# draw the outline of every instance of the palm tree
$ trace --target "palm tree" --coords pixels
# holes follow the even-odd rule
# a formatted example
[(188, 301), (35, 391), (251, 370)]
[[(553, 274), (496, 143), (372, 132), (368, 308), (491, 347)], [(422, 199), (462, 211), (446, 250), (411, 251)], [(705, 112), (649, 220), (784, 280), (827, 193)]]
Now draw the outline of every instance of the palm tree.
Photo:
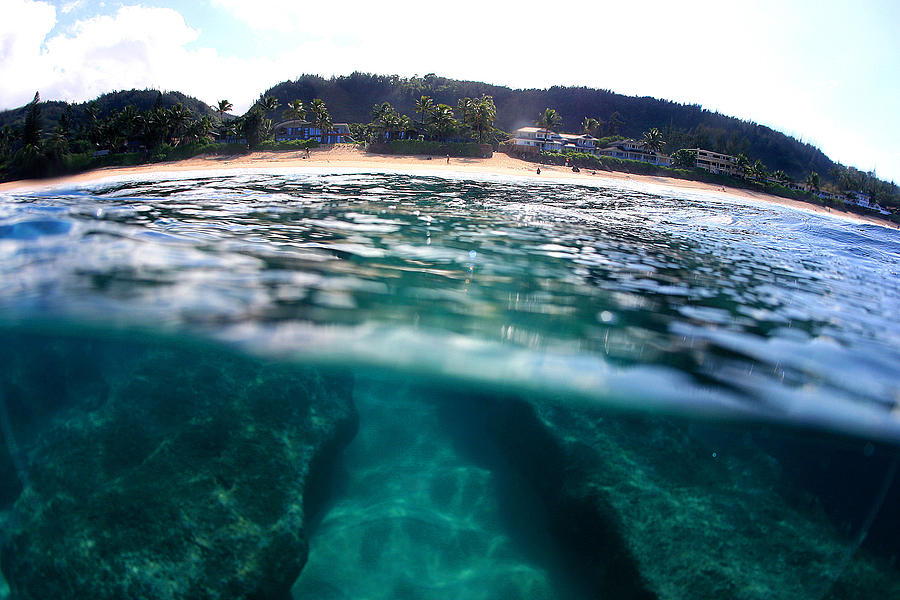
[(420, 99), (415, 104), (415, 112), (422, 114), (422, 122), (423, 128), (427, 127), (430, 118), (435, 106), (433, 98), (425, 95), (422, 95)]
[(209, 116), (205, 115), (199, 119), (193, 120), (187, 125), (185, 137), (190, 143), (203, 142), (208, 142), (210, 133), (214, 126)]
[(376, 129), (380, 132), (381, 136), (384, 140), (388, 140), (392, 137), (392, 133), (399, 130), (399, 122), (400, 116), (392, 109), (389, 111), (385, 112), (380, 115), (376, 123)]
[[(190, 119), (191, 113), (184, 107), (182, 103), (178, 103), (168, 110), (169, 123), (171, 130), (171, 134), (173, 138), (179, 138), (183, 130), (186, 126)], [(178, 142), (176, 139), (176, 146)]]
[(813, 190), (818, 191), (820, 188), (820, 180), (819, 176), (817, 172), (813, 171), (806, 177), (805, 182), (807, 188)]
[(544, 112), (540, 114), (536, 125), (541, 128), (553, 131), (557, 131), (562, 123), (562, 116), (554, 109), (550, 108), (546, 108)]
[(474, 131), (479, 143), (484, 143), (486, 132), (490, 131), (493, 127), (493, 122), (496, 116), (496, 108), (491, 96), (483, 95), (480, 99), (463, 98), (458, 103), (458, 108), (460, 109), (463, 122)]
[(749, 174), (750, 168), (751, 170), (750, 162), (747, 156), (742, 153), (740, 153), (735, 156), (735, 166), (743, 171), (745, 177)]
[(773, 174), (775, 180), (782, 184), (790, 183), (791, 179), (783, 170), (776, 170)]
[(259, 103), (263, 110), (268, 113), (277, 109), (279, 105), (278, 99), (272, 96), (265, 96)]
[(282, 116), (286, 119), (304, 121), (308, 111), (302, 100), (298, 99), (288, 102), (288, 107), (283, 111)]
[(600, 125), (599, 121), (595, 118), (591, 117), (585, 117), (582, 123), (583, 132), (587, 135), (594, 136), (598, 129)]
[(656, 128), (652, 128), (643, 134), (643, 144), (646, 149), (655, 152), (661, 152), (665, 144), (662, 133)]
[(457, 129), (458, 123), (454, 117), (452, 108), (445, 104), (440, 104), (435, 107), (432, 117), (432, 126), (435, 132), (436, 137), (442, 141)]
[(372, 111), (373, 122), (377, 122), (382, 119), (383, 116), (394, 111), (394, 110), (390, 103), (386, 102), (382, 102), (384, 103), (374, 105)]
[(486, 134), (493, 130), (493, 124), (496, 117), (496, 108), (492, 96), (483, 95), (477, 102), (476, 109), (474, 116), (474, 128), (478, 134), (479, 142), (484, 144)]
[(232, 103), (230, 103), (227, 99), (219, 100), (216, 110), (222, 120), (224, 119), (224, 114), (231, 111), (233, 107)]
[(759, 181), (762, 181), (766, 179), (768, 175), (768, 171), (764, 164), (763, 164), (761, 160), (757, 159), (751, 168), (751, 174), (753, 178)]
[(321, 143), (325, 143), (326, 132), (331, 129), (333, 125), (329, 112), (323, 100), (319, 98), (315, 98), (309, 103), (308, 108), (313, 115), (313, 122), (316, 128), (320, 129), (321, 135)]

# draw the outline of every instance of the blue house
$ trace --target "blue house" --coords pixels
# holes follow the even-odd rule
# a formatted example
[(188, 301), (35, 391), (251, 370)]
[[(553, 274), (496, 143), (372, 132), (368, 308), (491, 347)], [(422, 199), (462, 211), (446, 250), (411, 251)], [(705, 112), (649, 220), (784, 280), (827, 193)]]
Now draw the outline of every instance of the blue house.
[(322, 131), (313, 124), (309, 122), (300, 120), (291, 120), (278, 123), (274, 127), (275, 141), (291, 141), (313, 139), (329, 144), (349, 142), (352, 141), (348, 123), (334, 123), (332, 128), (325, 132), (324, 141), (322, 137)]

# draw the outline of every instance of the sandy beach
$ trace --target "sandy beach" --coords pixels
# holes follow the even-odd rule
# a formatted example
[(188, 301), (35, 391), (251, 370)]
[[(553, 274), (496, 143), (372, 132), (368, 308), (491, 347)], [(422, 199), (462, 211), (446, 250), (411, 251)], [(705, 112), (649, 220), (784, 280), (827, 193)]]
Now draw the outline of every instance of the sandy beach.
[(562, 166), (540, 165), (541, 175), (535, 173), (538, 165), (495, 152), (492, 158), (451, 158), (416, 156), (370, 154), (353, 145), (336, 145), (312, 150), (308, 159), (305, 152), (258, 152), (237, 156), (200, 156), (180, 161), (125, 167), (107, 167), (60, 178), (0, 183), (0, 192), (41, 188), (69, 183), (89, 182), (109, 177), (168, 172), (260, 168), (313, 168), (372, 169), (394, 171), (420, 171), (474, 173), (525, 176), (537, 179), (560, 178), (620, 184), (626, 182), (677, 189), (715, 193), (718, 197), (726, 196), (772, 203), (850, 220), (896, 228), (895, 224), (883, 219), (824, 208), (816, 205), (744, 189), (725, 187), (696, 181), (604, 171), (593, 173), (585, 168), (578, 174)]

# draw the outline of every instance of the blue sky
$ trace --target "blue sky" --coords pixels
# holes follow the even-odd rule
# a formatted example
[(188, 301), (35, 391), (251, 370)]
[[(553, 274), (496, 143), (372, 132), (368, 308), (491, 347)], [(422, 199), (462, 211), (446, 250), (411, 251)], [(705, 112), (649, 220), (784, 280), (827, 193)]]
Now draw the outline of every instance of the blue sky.
[(432, 4), (412, 1), (307, 3), (296, 0), (145, 0), (141, 2), (70, 0), (3, 0), (5, 20), (0, 26), (0, 109), (23, 105), (39, 90), (44, 99), (87, 100), (109, 90), (149, 87), (183, 91), (211, 104), (227, 97), (239, 114), (266, 88), (304, 73), (346, 74), (355, 70), (408, 76), (429, 73), (519, 87), (581, 85), (698, 104), (729, 115), (762, 123), (814, 144), (835, 160), (866, 170), (875, 169), (880, 177), (900, 182), (900, 101), (900, 3), (895, 0), (862, 0), (857, 2), (760, 0), (737, 3), (701, 0), (696, 2), (575, 0), (557, 4), (466, 0)]

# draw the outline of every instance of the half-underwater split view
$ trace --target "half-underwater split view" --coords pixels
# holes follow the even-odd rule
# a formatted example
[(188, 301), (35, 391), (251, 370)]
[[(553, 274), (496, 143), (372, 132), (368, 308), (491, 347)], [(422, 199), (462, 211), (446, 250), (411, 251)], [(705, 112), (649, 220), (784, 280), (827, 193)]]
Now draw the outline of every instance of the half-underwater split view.
[(898, 0), (755, 0), (751, 2), (580, 0), (540, 4), (503, 0), (303, 2), (284, 0), (0, 0), (0, 600), (900, 600), (900, 48)]
[(867, 599), (900, 597), (900, 481), (900, 323), (900, 238), (893, 229), (775, 205), (626, 182), (619, 185), (506, 176), (287, 169), (131, 176), (0, 194), (0, 490), (3, 598), (515, 599)]

